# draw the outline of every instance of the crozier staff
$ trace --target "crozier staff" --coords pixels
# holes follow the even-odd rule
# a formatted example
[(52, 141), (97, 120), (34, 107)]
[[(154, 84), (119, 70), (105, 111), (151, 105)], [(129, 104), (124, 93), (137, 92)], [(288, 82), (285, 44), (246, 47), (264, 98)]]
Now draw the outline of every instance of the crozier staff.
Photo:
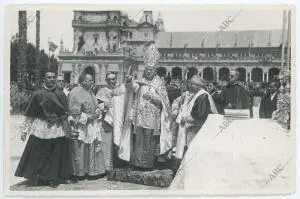
[[(145, 169), (150, 170), (154, 168), (154, 163), (158, 157), (162, 157), (161, 155), (165, 154), (172, 148), (172, 133), (170, 129), (171, 123), (171, 109), (165, 85), (161, 78), (156, 73), (157, 64), (159, 57), (159, 53), (154, 44), (150, 44), (145, 54), (144, 59), (145, 65), (146, 65), (142, 80), (138, 82), (131, 82), (132, 78), (127, 76), (127, 85), (128, 87), (132, 86), (132, 89), (128, 89), (128, 91), (134, 92), (135, 96), (132, 107), (132, 112), (131, 116), (133, 127), (133, 133), (131, 141), (131, 147), (130, 162), (137, 169)], [(160, 158), (158, 159), (162, 160), (165, 158)]]

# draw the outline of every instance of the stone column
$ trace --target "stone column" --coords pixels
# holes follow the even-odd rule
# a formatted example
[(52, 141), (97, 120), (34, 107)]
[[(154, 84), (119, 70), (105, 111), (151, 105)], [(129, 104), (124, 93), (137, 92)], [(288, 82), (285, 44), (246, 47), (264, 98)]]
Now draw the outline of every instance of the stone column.
[(219, 67), (215, 67), (216, 71), (215, 69), (216, 78), (216, 82), (220, 81), (219, 80), (219, 72), (220, 68)]
[(169, 72), (172, 80), (172, 72), (173, 66), (171, 65), (167, 66), (166, 65), (167, 72)]
[(101, 84), (105, 84), (106, 83), (105, 79), (107, 71), (107, 66), (105, 64), (101, 64)]
[(82, 72), (83, 72), (82, 69), (82, 65), (77, 63), (76, 64), (75, 69), (74, 73), (75, 71), (75, 76), (74, 81), (75, 79), (74, 83), (78, 84), (79, 82), (79, 77)]
[(250, 67), (246, 66), (246, 82), (250, 81), (249, 80), (249, 68)]
[(265, 73), (263, 71), (262, 78), (262, 82), (265, 82)]
[(70, 76), (70, 83), (75, 83), (75, 71), (76, 65), (74, 62), (72, 65), (72, 69), (73, 69)]
[(266, 79), (267, 81), (265, 82), (269, 82), (269, 73), (267, 71), (266, 75), (267, 73)]
[(203, 78), (203, 68), (202, 67), (198, 67), (198, 76), (202, 78)]
[(172, 70), (172, 66), (167, 66), (165, 67), (168, 75), (169, 72), (171, 76)]
[[(202, 77), (202, 69), (201, 66), (197, 66), (197, 72), (198, 70), (197, 75), (200, 77)], [(201, 72), (201, 75), (198, 74), (200, 74)]]
[(58, 75), (62, 75), (62, 63), (59, 63), (58, 66)]
[(95, 76), (95, 85), (99, 85), (100, 83), (100, 77), (101, 79), (99, 67), (97, 64), (94, 64)]
[(252, 80), (252, 70), (250, 73), (250, 78), (249, 82), (253, 81)]
[(98, 66), (99, 70), (99, 76), (98, 81), (99, 79), (99, 84), (102, 84), (102, 79), (103, 73), (102, 64), (98, 63), (99, 64), (95, 64)]

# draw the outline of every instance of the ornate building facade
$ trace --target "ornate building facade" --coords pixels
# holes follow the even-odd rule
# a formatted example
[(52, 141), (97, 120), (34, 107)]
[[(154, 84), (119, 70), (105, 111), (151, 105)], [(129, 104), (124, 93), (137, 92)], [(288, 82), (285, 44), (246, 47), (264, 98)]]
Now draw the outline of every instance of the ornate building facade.
[(72, 22), (74, 34), (73, 50), (70, 52), (63, 49), (63, 42), (61, 42), (61, 47), (59, 57), (59, 73), (64, 75), (67, 82), (73, 83), (77, 83), (79, 75), (83, 72), (89, 73), (93, 75), (96, 86), (105, 84), (105, 73), (110, 72), (117, 74), (119, 84), (124, 81), (124, 77), (128, 73), (130, 68), (132, 72), (138, 79), (141, 78), (144, 69), (143, 56), (144, 47), (150, 42), (154, 42), (160, 52), (160, 58), (158, 72), (159, 76), (169, 76), (176, 79), (181, 79), (182, 67), (188, 67), (191, 72), (200, 76), (209, 81), (217, 81), (225, 79), (231, 69), (236, 69), (240, 71), (240, 75), (241, 81), (246, 81), (265, 82), (272, 81), (278, 75), (281, 65), (281, 50), (282, 30), (276, 30), (244, 31), (202, 32), (165, 32), (164, 27), (164, 22), (160, 14), (157, 20), (153, 19), (152, 11), (144, 11), (142, 16), (139, 22), (132, 20), (125, 14), (120, 11), (74, 11), (74, 18)]

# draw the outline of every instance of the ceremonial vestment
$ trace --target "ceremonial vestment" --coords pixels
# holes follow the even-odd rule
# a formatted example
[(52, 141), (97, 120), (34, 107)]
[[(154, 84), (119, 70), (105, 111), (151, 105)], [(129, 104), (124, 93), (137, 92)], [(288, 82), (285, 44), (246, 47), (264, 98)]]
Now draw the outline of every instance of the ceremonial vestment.
[(105, 172), (104, 157), (101, 144), (100, 121), (96, 119), (89, 121), (90, 117), (95, 114), (97, 107), (97, 101), (95, 95), (91, 92), (80, 86), (78, 86), (72, 90), (69, 94), (69, 107), (72, 115), (75, 119), (76, 125), (76, 129), (74, 129), (80, 133), (78, 139), (73, 141), (72, 144), (73, 169), (72, 171), (74, 176), (83, 176), (85, 175), (94, 176), (106, 173)]
[[(107, 87), (103, 87), (97, 92), (96, 99), (100, 101), (102, 114), (101, 119), (101, 130), (100, 128), (101, 133), (102, 143), (102, 147), (104, 155), (105, 165), (106, 170), (112, 170), (113, 168), (113, 139), (113, 128), (112, 123), (105, 121), (104, 119), (107, 113), (112, 107), (112, 98), (115, 96), (119, 95), (120, 90), (119, 87), (112, 89)], [(104, 104), (109, 104), (109, 106), (105, 108)]]
[[(133, 85), (136, 94), (133, 105), (132, 119), (134, 128), (132, 140), (132, 149), (131, 162), (134, 166), (146, 168), (152, 168), (156, 157), (161, 153), (161, 134), (165, 137), (167, 133), (169, 149), (171, 146), (171, 141), (172, 137), (170, 129), (170, 113), (171, 109), (168, 98), (166, 88), (162, 80), (156, 75), (152, 80), (148, 81), (144, 79), (138, 84)], [(147, 100), (143, 97), (146, 93), (150, 95), (152, 99)]]
[(206, 120), (208, 115), (212, 113), (217, 114), (218, 113), (213, 100), (209, 93), (202, 89), (193, 95), (188, 95), (184, 100), (183, 104), (177, 117), (176, 121), (179, 125), (178, 135), (176, 147), (176, 158), (181, 159), (184, 153), (184, 148), (189, 146), (195, 136), (201, 128)]
[(58, 182), (62, 179), (68, 179), (71, 175), (71, 154), (69, 149), (68, 140), (65, 136), (67, 131), (69, 130), (67, 119), (69, 112), (66, 97), (62, 91), (56, 88), (50, 89), (44, 86), (44, 87), (34, 92), (31, 97), (27, 105), (25, 112), (26, 119), (20, 129), (22, 132), (26, 132), (30, 135), (14, 176), (24, 177), (34, 181), (54, 181)]

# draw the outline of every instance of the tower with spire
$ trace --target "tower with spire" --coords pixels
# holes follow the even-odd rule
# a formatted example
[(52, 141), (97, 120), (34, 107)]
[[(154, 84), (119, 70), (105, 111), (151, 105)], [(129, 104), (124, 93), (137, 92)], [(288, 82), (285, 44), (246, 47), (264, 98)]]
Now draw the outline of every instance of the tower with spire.
[(164, 30), (164, 22), (161, 16), (161, 12), (159, 12), (159, 14), (158, 19), (157, 19), (155, 24), (156, 24), (157, 29), (159, 32), (163, 32)]
[(61, 36), (60, 48), (59, 53), (62, 53), (64, 51), (63, 42), (63, 36)]

